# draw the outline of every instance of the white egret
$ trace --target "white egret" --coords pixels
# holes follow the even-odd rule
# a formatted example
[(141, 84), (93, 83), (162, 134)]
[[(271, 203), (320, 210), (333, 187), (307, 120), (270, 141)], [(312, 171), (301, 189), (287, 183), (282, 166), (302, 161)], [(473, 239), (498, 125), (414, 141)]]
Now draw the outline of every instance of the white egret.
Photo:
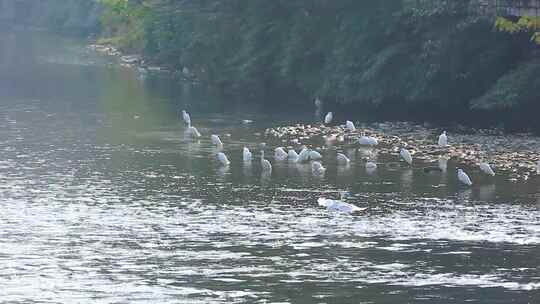
[(438, 146), (442, 147), (446, 147), (448, 144), (448, 139), (446, 133), (446, 131), (443, 131), (442, 134), (439, 135), (438, 140)]
[(230, 163), (230, 162), (227, 157), (223, 152), (220, 152), (217, 154), (217, 158), (220, 163), (224, 166), (228, 166)]
[(252, 160), (252, 154), (250, 150), (246, 147), (244, 147), (243, 150), (243, 160), (244, 162), (248, 162)]
[(358, 140), (358, 142), (360, 145), (367, 146), (374, 146), (378, 145), (378, 141), (376, 138), (369, 136), (362, 135)]
[(479, 166), (480, 170), (486, 174), (491, 176), (495, 176), (495, 173), (491, 167), (489, 163), (483, 162), (479, 164)]
[(219, 136), (215, 134), (212, 134), (211, 136), (211, 140), (212, 144), (218, 146), (218, 147), (223, 145), (223, 144)]
[(341, 153), (337, 153), (337, 163), (341, 165), (348, 165), (350, 163), (350, 159), (344, 154)]
[(322, 155), (318, 152), (314, 150), (310, 150), (309, 155), (309, 159), (312, 160), (318, 160), (322, 159)]
[(313, 174), (319, 175), (323, 175), (326, 171), (326, 168), (320, 162), (316, 161), (312, 163), (311, 166)]
[(182, 110), (182, 117), (185, 123), (189, 126), (191, 125), (191, 121), (190, 114), (184, 110)]
[(351, 121), (347, 120), (346, 123), (346, 129), (351, 132), (355, 131), (356, 129), (354, 123)]
[(412, 157), (411, 153), (406, 149), (405, 148), (401, 148), (400, 153), (401, 158), (402, 158), (407, 164), (412, 165), (413, 160)]
[(333, 118), (333, 112), (328, 112), (325, 117), (324, 122), (326, 124), (330, 124), (332, 122)]
[(262, 150), (261, 153), (261, 163), (262, 171), (268, 173), (270, 173), (272, 170), (272, 166), (270, 162), (264, 158), (264, 150)]
[(468, 186), (471, 186), (472, 184), (472, 182), (468, 175), (461, 169), (458, 169), (458, 171), (457, 176), (459, 181)]
[(190, 122), (188, 125), (188, 130), (187, 128), (186, 132), (188, 135), (189, 136), (195, 138), (201, 137), (201, 133), (198, 131), (196, 127), (191, 126)]
[(365, 165), (366, 169), (369, 171), (375, 171), (373, 170), (377, 169), (377, 165), (376, 163), (371, 161), (367, 161)]
[(293, 149), (290, 149), (288, 152), (288, 160), (291, 161), (295, 162), (297, 161), (299, 156), (297, 152)]
[(275, 151), (274, 156), (275, 160), (280, 161), (286, 160), (288, 156), (288, 153), (281, 147), (279, 147), (275, 149)]
[(297, 162), (304, 162), (309, 161), (310, 154), (310, 150), (304, 147), (301, 151), (298, 157)]
[(346, 213), (352, 213), (362, 211), (366, 209), (364, 208), (360, 208), (354, 205), (338, 200), (328, 199), (320, 197), (317, 201), (319, 205), (320, 206), (325, 207), (330, 211), (334, 211)]

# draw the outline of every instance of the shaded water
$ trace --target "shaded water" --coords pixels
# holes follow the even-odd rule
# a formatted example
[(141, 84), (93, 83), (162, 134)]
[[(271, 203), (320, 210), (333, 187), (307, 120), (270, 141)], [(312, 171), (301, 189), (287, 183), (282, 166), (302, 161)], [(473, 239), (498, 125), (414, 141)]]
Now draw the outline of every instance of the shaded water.
[[(84, 49), (84, 43), (41, 33), (0, 33), (0, 302), (41, 303), (458, 303), (538, 303), (540, 299), (540, 221), (538, 179), (521, 185), (477, 175), (477, 184), (469, 190), (457, 185), (453, 172), (426, 174), (421, 170), (381, 165), (375, 173), (368, 174), (359, 161), (347, 168), (336, 168), (331, 151), (323, 153), (329, 168), (325, 178), (312, 177), (309, 167), (274, 163), (275, 169), (271, 177), (262, 176), (257, 161), (249, 168), (240, 164), (242, 146), (247, 145), (256, 151), (261, 138), (254, 133), (294, 118), (226, 108), (226, 104), (189, 85), (176, 85), (161, 75), (139, 76), (135, 70), (122, 68)], [(337, 197), (338, 191), (349, 191), (348, 201), (368, 210), (357, 216), (330, 214), (316, 205), (317, 196)], [(205, 137), (195, 143), (185, 138), (176, 113), (184, 108), (191, 110), (194, 122)], [(224, 170), (215, 163), (209, 134), (232, 134), (222, 138), (233, 165)], [(253, 119), (256, 123), (242, 126), (241, 119)], [(392, 163), (395, 159), (381, 157), (379, 163)]]

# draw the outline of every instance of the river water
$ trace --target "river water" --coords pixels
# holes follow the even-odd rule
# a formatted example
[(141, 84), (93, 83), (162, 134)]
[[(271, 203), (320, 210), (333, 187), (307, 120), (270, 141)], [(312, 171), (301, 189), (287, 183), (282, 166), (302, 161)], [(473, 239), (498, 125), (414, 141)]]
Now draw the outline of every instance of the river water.
[[(85, 42), (38, 32), (0, 33), (0, 303), (463, 303), (540, 303), (540, 220), (538, 180), (515, 184), (501, 178), (483, 178), (469, 190), (456, 184), (453, 172), (425, 174), (420, 170), (385, 165), (369, 175), (359, 163), (347, 168), (338, 168), (329, 160), (327, 176), (317, 179), (305, 167), (277, 163), (271, 177), (262, 176), (257, 161), (250, 167), (241, 165), (241, 148), (246, 145), (257, 151), (262, 138), (254, 134), (267, 127), (310, 118), (267, 114), (263, 111), (228, 108), (228, 103), (187, 84), (178, 84), (159, 74), (140, 75), (136, 69), (124, 68), (86, 49)], [(357, 216), (333, 214), (317, 206), (318, 196), (337, 197), (340, 191), (348, 191), (347, 201), (368, 209)], [(221, 134), (232, 162), (228, 170), (220, 168), (212, 156), (215, 152), (208, 138), (211, 133)], [(204, 138), (194, 142), (186, 138), (177, 111), (187, 108)], [(242, 125), (241, 119), (254, 119), (254, 124)]]

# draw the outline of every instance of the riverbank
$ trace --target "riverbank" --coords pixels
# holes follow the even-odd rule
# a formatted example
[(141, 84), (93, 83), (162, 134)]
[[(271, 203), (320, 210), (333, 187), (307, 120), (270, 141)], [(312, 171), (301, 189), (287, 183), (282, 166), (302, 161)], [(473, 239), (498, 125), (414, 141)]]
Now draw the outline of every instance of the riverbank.
[(494, 18), (471, 11), (472, 1), (435, 1), (429, 6), (412, 6), (410, 1), (394, 0), (368, 4), (357, 1), (347, 1), (314, 3), (310, 1), (288, 2), (246, 3), (239, 7), (214, 1), (180, 4), (128, 5), (119, 10), (105, 7), (105, 37), (116, 43), (115, 47), (128, 53), (141, 54), (156, 65), (181, 73), (185, 68), (192, 77), (217, 88), (225, 95), (261, 104), (284, 105), (296, 108), (308, 108), (316, 95), (325, 102), (325, 110), (344, 113), (381, 113), (397, 120), (444, 121), (487, 126), (501, 125), (508, 130), (540, 132), (540, 123), (534, 117), (538, 110), (540, 67), (537, 46), (531, 42), (529, 33), (508, 34), (494, 30)]
[(388, 157), (394, 157), (398, 161), (400, 147), (406, 147), (411, 153), (415, 162), (413, 166), (422, 168), (427, 172), (434, 169), (439, 171), (439, 161), (449, 160), (457, 166), (473, 171), (478, 169), (479, 162), (485, 162), (490, 163), (497, 174), (507, 176), (510, 181), (516, 182), (530, 179), (537, 174), (537, 162), (540, 157), (540, 138), (526, 133), (506, 134), (500, 130), (477, 130), (464, 128), (460, 130), (448, 130), (449, 146), (440, 148), (437, 143), (438, 137), (442, 131), (438, 129), (433, 129), (407, 122), (368, 123), (351, 132), (347, 130), (344, 125), (325, 126), (320, 124), (283, 126), (265, 129), (265, 136), (276, 144), (296, 148), (302, 145), (313, 146), (320, 150), (333, 150), (344, 151), (352, 147), (359, 147), (358, 138), (363, 134), (377, 138), (379, 144), (375, 147), (366, 149), (374, 151), (363, 156), (363, 160), (377, 158), (377, 154)]

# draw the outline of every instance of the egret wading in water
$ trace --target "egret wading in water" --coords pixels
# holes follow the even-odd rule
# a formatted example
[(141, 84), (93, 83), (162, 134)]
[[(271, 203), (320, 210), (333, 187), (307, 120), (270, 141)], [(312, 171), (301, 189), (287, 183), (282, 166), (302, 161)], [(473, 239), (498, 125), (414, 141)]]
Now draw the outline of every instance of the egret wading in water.
[(413, 159), (411, 154), (407, 149), (403, 148), (401, 148), (400, 153), (401, 158), (409, 165), (412, 165)]
[(443, 131), (442, 134), (439, 135), (438, 140), (438, 146), (440, 147), (444, 147), (448, 146), (448, 139), (446, 133), (446, 131)]
[(191, 121), (190, 114), (184, 110), (182, 110), (182, 117), (186, 125), (187, 124), (189, 126), (191, 125)]
[(287, 159), (288, 157), (288, 153), (281, 147), (279, 147), (275, 149), (274, 157), (276, 161), (283, 161)]
[(360, 208), (354, 205), (339, 200), (327, 199), (322, 197), (317, 200), (319, 206), (326, 207), (328, 211), (340, 212), (347, 213), (352, 214), (350, 213), (359, 212), (365, 210), (364, 208)]
[(309, 159), (312, 160), (318, 160), (322, 159), (322, 155), (318, 152), (314, 150), (311, 150), (309, 153)]
[(196, 127), (191, 126), (191, 123), (189, 123), (186, 131), (187, 135), (193, 138), (197, 138), (201, 137), (201, 133), (198, 131)]
[(244, 147), (243, 150), (243, 161), (246, 162), (250, 162), (252, 159), (252, 154), (250, 150), (246, 147)]
[(371, 161), (367, 161), (365, 165), (366, 170), (371, 171), (373, 171), (377, 169), (377, 165), (376, 163)]
[(326, 168), (322, 165), (323, 164), (317, 161), (314, 161), (311, 165), (312, 170), (313, 174), (318, 175), (322, 175), (326, 172)]
[(356, 130), (356, 128), (353, 122), (348, 120), (347, 120), (345, 125), (347, 130), (351, 132), (357, 131)]
[(298, 157), (297, 162), (305, 162), (309, 161), (310, 155), (310, 150), (305, 147), (301, 150), (301, 151)]
[(472, 186), (472, 182), (468, 175), (461, 169), (458, 169), (457, 176), (459, 181), (464, 184), (468, 186)]
[(261, 163), (262, 171), (265, 173), (271, 173), (272, 169), (272, 166), (270, 162), (264, 158), (264, 150), (262, 150), (261, 153)]
[(290, 149), (288, 152), (288, 160), (292, 162), (296, 162), (297, 161), (299, 156), (297, 152), (293, 149)]
[(330, 124), (332, 122), (333, 118), (333, 112), (328, 112), (325, 117), (324, 122), (326, 124)]
[(230, 162), (227, 157), (223, 152), (219, 152), (217, 155), (217, 158), (220, 163), (224, 166), (228, 166), (230, 163)]
[(489, 163), (483, 162), (479, 164), (479, 166), (480, 170), (486, 174), (491, 176), (495, 176), (495, 173), (491, 167)]
[(340, 165), (348, 165), (350, 162), (350, 160), (346, 155), (341, 153), (337, 153), (337, 163)]
[(211, 137), (211, 141), (213, 145), (215, 145), (219, 147), (219, 146), (223, 146), (223, 144), (219, 136), (214, 134), (212, 134)]

